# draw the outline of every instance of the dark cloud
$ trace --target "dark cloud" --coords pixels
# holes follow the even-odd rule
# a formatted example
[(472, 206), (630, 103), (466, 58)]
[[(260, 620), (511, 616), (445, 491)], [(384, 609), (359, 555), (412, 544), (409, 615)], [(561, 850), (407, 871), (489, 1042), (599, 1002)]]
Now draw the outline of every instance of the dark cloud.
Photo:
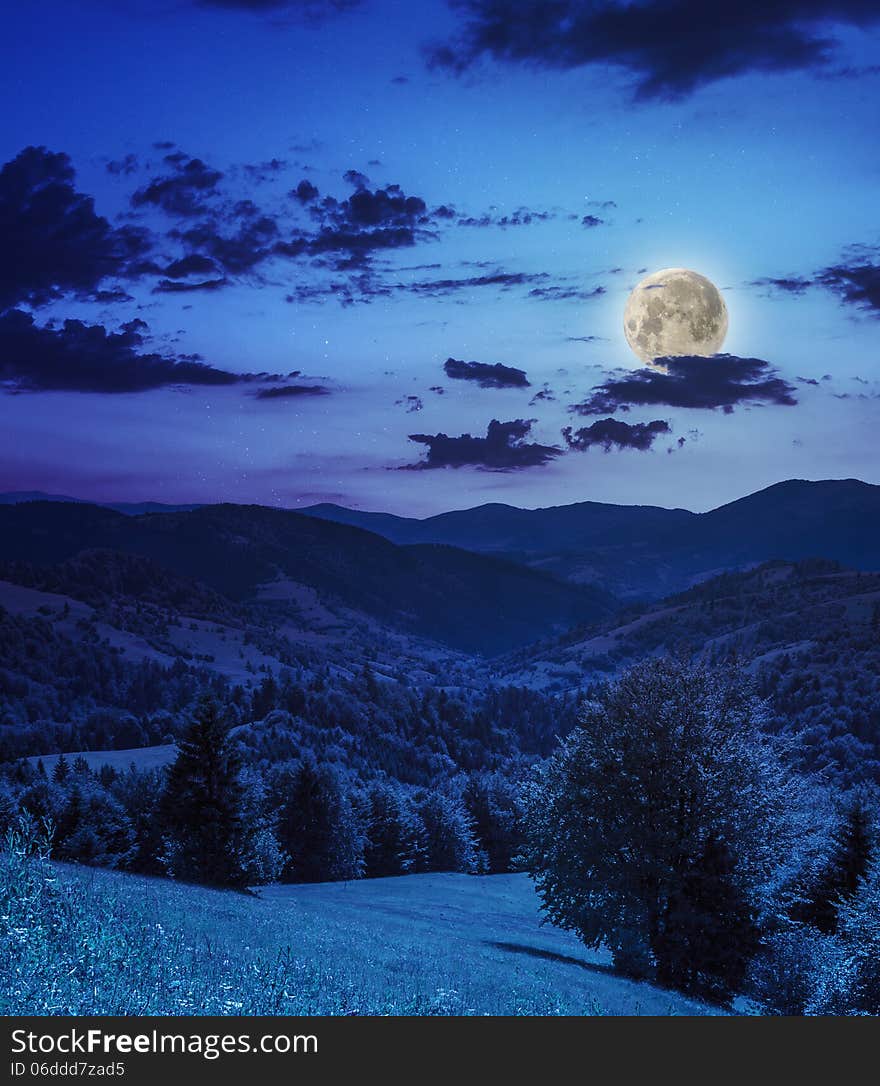
[[(602, 287), (586, 291), (580, 288), (551, 282), (553, 278), (547, 273), (506, 272), (498, 270), (465, 277), (418, 280), (412, 282), (392, 281), (374, 275), (368, 263), (361, 264), (356, 260), (335, 262), (334, 269), (348, 273), (348, 279), (336, 279), (322, 283), (299, 284), (285, 297), (288, 302), (322, 302), (331, 298), (343, 306), (350, 306), (359, 303), (368, 303), (406, 293), (438, 299), (491, 287), (503, 293), (518, 288), (531, 287), (526, 296), (536, 300), (556, 301), (563, 300), (585, 300), (606, 292)], [(305, 244), (296, 251), (300, 253), (310, 251)], [(426, 269), (440, 268), (440, 264), (424, 265)]]
[(658, 436), (672, 432), (669, 423), (663, 420), (656, 420), (651, 422), (631, 424), (612, 418), (605, 418), (586, 427), (575, 430), (566, 426), (562, 431), (563, 438), (570, 449), (584, 451), (595, 446), (601, 447), (605, 452), (609, 452), (612, 447), (645, 451), (649, 450)]
[(196, 7), (237, 10), (262, 14), (282, 14), (312, 21), (319, 20), (358, 6), (363, 0), (193, 0)]
[(108, 173), (114, 176), (127, 176), (136, 172), (139, 168), (139, 160), (135, 154), (130, 153), (125, 155), (122, 159), (108, 161), (105, 168)]
[(113, 304), (123, 302), (129, 302), (133, 300), (133, 296), (127, 291), (122, 288), (113, 288), (109, 289), (98, 289), (89, 295), (89, 299), (101, 304)]
[(874, 316), (880, 316), (880, 249), (871, 246), (855, 245), (846, 250), (841, 260), (808, 276), (798, 276), (770, 277), (754, 280), (752, 286), (763, 286), (800, 296), (812, 288), (825, 289), (835, 294), (843, 303), (867, 312)]
[(194, 355), (171, 357), (143, 351), (145, 322), (138, 320), (127, 322), (119, 332), (109, 332), (102, 325), (89, 325), (77, 320), (67, 320), (58, 328), (36, 326), (32, 315), (14, 308), (0, 317), (0, 379), (16, 390), (25, 391), (65, 390), (106, 393), (138, 392), (170, 385), (229, 385), (251, 378), (214, 368)]
[[(393, 184), (372, 188), (366, 175), (353, 169), (343, 176), (353, 190), (345, 199), (322, 193), (305, 178), (290, 194), (293, 200), (270, 212), (250, 198), (232, 194), (229, 187), (245, 178), (257, 182), (286, 168), (281, 158), (233, 169), (229, 175), (163, 141), (165, 170), (132, 193), (131, 204), (138, 211), (160, 210), (172, 218), (161, 235), (134, 226), (115, 228), (95, 213), (91, 198), (74, 191), (74, 172), (67, 157), (31, 147), (0, 172), (0, 223), (9, 252), (16, 255), (0, 268), (0, 310), (22, 303), (40, 304), (66, 292), (95, 296), (107, 303), (128, 298), (121, 281), (150, 276), (154, 294), (217, 291), (243, 279), (265, 284), (271, 267), (297, 261), (310, 265), (314, 273), (298, 276), (287, 300), (302, 302), (333, 299), (343, 306), (390, 297), (403, 292), (439, 298), (480, 287), (534, 287), (533, 298), (584, 298), (588, 292), (556, 283), (546, 274), (509, 273), (483, 264), (479, 274), (456, 278), (390, 283), (387, 269), (376, 270), (379, 256), (435, 239), (443, 225), (456, 219), (456, 212), (446, 203), (430, 209), (423, 198)], [(496, 225), (526, 222), (532, 213), (522, 207), (511, 216), (494, 220)], [(114, 169), (125, 170), (124, 159)]]
[(172, 262), (163, 269), (163, 275), (173, 279), (181, 279), (193, 275), (203, 276), (214, 273), (218, 270), (214, 261), (207, 257), (200, 254), (190, 254)]
[(604, 220), (592, 214), (586, 214), (581, 219), (581, 224), (586, 228), (593, 228), (604, 224)]
[(138, 265), (151, 246), (148, 232), (129, 226), (117, 228), (95, 212), (93, 198), (76, 191), (74, 169), (67, 154), (50, 152), (45, 147), (28, 147), (0, 169), (0, 231), (3, 253), (0, 263), (0, 311), (23, 302), (38, 306), (66, 293), (91, 294), (107, 278), (128, 278), (138, 274)]
[(345, 309), (359, 303), (369, 303), (381, 297), (390, 297), (392, 293), (391, 289), (381, 285), (371, 276), (365, 273), (348, 279), (338, 279), (327, 282), (308, 283), (300, 282), (285, 296), (285, 301), (292, 304), (323, 303), (331, 298)]
[(800, 295), (806, 292), (813, 284), (813, 279), (792, 276), (778, 278), (768, 277), (752, 280), (751, 286), (766, 287), (788, 293)]
[(152, 289), (153, 293), (179, 294), (197, 292), (212, 292), (217, 291), (229, 285), (229, 281), (225, 278), (216, 278), (208, 280), (190, 281), (186, 282), (167, 279), (159, 280)]
[(556, 395), (550, 388), (545, 385), (545, 387), (535, 393), (529, 402), (529, 406), (533, 406), (541, 402), (551, 402), (556, 400)]
[(794, 386), (780, 377), (769, 363), (763, 360), (722, 354), (710, 357), (684, 356), (656, 359), (656, 367), (645, 368), (610, 379), (595, 388), (587, 401), (573, 406), (569, 409), (581, 415), (612, 414), (619, 409), (624, 410), (640, 405), (657, 405), (686, 408), (722, 409), (729, 414), (737, 404), (762, 404), (795, 405)]
[(288, 164), (285, 160), (274, 158), (263, 162), (243, 165), (242, 171), (249, 180), (258, 183), (269, 181), (287, 169)]
[[(456, 219), (457, 226), (484, 228), (492, 227), (503, 228), (531, 225), (535, 223), (549, 221), (557, 217), (555, 212), (531, 209), (527, 207), (519, 207), (510, 214), (500, 215), (488, 212), (478, 216), (463, 216)], [(454, 211), (445, 206), (437, 211), (447, 212), (444, 217), (450, 218), (454, 216)]]
[(131, 198), (132, 207), (139, 208), (153, 206), (161, 209), (171, 216), (192, 217), (203, 214), (206, 209), (206, 199), (215, 193), (220, 182), (223, 178), (223, 173), (206, 165), (201, 159), (190, 157), (181, 152), (165, 155), (165, 162), (172, 168), (172, 172), (156, 178), (133, 194)]
[(317, 188), (305, 180), (290, 194), (307, 207), (316, 228), (311, 232), (295, 231), (287, 238), (281, 238), (272, 246), (271, 255), (290, 258), (310, 257), (325, 261), (336, 270), (359, 272), (369, 267), (373, 254), (384, 251), (407, 248), (436, 236), (436, 220), (421, 197), (406, 194), (397, 183), (371, 190), (368, 178), (357, 170), (348, 170), (343, 179), (356, 190), (348, 199), (339, 200), (329, 195), (321, 198)]
[(317, 187), (307, 179), (302, 179), (295, 189), (291, 191), (290, 195), (300, 201), (301, 203), (306, 204), (316, 200), (319, 195), (319, 191)]
[(432, 217), (428, 215), (425, 201), (420, 197), (406, 194), (397, 183), (371, 191), (367, 177), (355, 170), (348, 170), (343, 179), (354, 188), (355, 192), (347, 199), (341, 201), (329, 196), (325, 197), (318, 206), (312, 209), (312, 216), (321, 226), (324, 231), (347, 233), (378, 228), (400, 228), (411, 231), (420, 226), (432, 226)]
[(364, 190), (368, 188), (370, 183), (369, 178), (362, 172), (355, 169), (349, 169), (343, 175), (343, 179), (358, 190)]
[(444, 370), (448, 377), (461, 380), (475, 381), (483, 388), (531, 387), (526, 374), (523, 370), (498, 363), (490, 364), (473, 361), (464, 361), (449, 357), (444, 364)]
[(183, 229), (174, 229), (168, 237), (181, 243), (188, 257), (199, 257), (208, 260), (231, 276), (240, 276), (248, 273), (274, 255), (279, 232), (278, 226), (273, 218), (262, 213), (252, 201), (242, 199), (230, 207), (224, 215), (211, 216)]
[(329, 394), (330, 390), (322, 385), (282, 385), (262, 388), (255, 393), (257, 399), (268, 400), (320, 396)]
[(512, 273), (498, 271), (484, 275), (421, 281), (409, 284), (401, 284), (398, 289), (434, 297), (457, 293), (459, 291), (485, 287), (496, 287), (505, 290), (515, 287), (544, 282), (550, 279), (548, 273)]
[(875, 316), (880, 316), (880, 263), (873, 263), (867, 260), (863, 260), (850, 263), (840, 263), (824, 269), (820, 272), (815, 281), (819, 285), (837, 294), (843, 302), (869, 312)]
[(468, 433), (454, 438), (441, 433), (435, 435), (415, 434), (409, 435), (411, 441), (427, 446), (428, 452), (426, 459), (412, 467), (419, 469), (471, 466), (492, 470), (514, 470), (543, 465), (561, 455), (562, 449), (555, 447), (525, 442), (534, 420), (516, 420), (503, 423), (493, 419), (489, 424), (486, 437), (473, 437)]
[(875, 0), (741, 0), (733, 4), (712, 4), (702, 0), (643, 0), (639, 4), (617, 0), (452, 0), (452, 5), (464, 18), (458, 38), (428, 50), (429, 63), (460, 73), (485, 55), (501, 62), (526, 64), (551, 69), (568, 70), (594, 64), (619, 66), (634, 76), (637, 94), (644, 98), (679, 98), (713, 81), (754, 71), (775, 72), (824, 68), (831, 58), (835, 44), (834, 25), (863, 28), (880, 23), (880, 9)]
[(601, 286), (590, 289), (586, 289), (574, 286), (556, 285), (534, 287), (529, 292), (529, 297), (537, 299), (551, 301), (588, 300), (606, 294), (606, 289)]
[(407, 395), (395, 401), (395, 406), (403, 406), (407, 413), (415, 413), (421, 411), (424, 406), (422, 399), (416, 395)]

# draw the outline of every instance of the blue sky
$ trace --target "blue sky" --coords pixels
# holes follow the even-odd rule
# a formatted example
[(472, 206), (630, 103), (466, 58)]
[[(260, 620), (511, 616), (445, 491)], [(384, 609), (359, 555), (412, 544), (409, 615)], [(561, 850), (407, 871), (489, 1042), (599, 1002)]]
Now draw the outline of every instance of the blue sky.
[[(225, 375), (268, 373), (278, 378), (211, 384), (164, 378), (134, 390), (47, 380), (0, 338), (0, 426), (5, 434), (0, 488), (60, 491), (105, 500), (248, 501), (297, 506), (323, 500), (418, 515), (495, 500), (533, 507), (588, 499), (707, 508), (787, 477), (858, 477), (880, 484), (875, 435), (880, 401), (878, 265), (878, 23), (854, 2), (801, 4), (824, 47), (804, 63), (739, 57), (735, 73), (718, 79), (691, 56), (696, 84), (637, 95), (646, 70), (613, 54), (559, 65), (555, 46), (525, 57), (482, 56), (459, 74), (426, 62), (426, 46), (447, 42), (468, 57), (467, 28), (505, 5), (367, 0), (340, 11), (286, 4), (80, 0), (8, 14), (0, 68), (0, 94), (13, 105), (0, 130), (0, 162), (12, 162), (29, 145), (69, 155), (74, 187), (115, 230), (133, 225), (150, 234), (149, 272), (117, 269), (84, 289), (55, 284), (49, 297), (10, 288), (11, 304), (59, 343), (65, 318), (113, 331), (138, 319), (134, 352), (178, 360), (194, 354)], [(560, 431), (597, 421), (570, 411), (619, 372), (640, 369), (621, 332), (623, 305), (640, 275), (669, 266), (690, 266), (723, 289), (731, 320), (725, 351), (788, 384), (794, 403), (743, 393), (732, 409), (624, 402), (613, 417), (630, 425), (662, 419), (670, 428), (645, 448), (610, 445), (569, 452)], [(179, 234), (203, 222), (232, 235), (246, 219), (232, 207), (244, 198), (300, 249), (174, 283), (221, 282), (212, 288), (157, 292), (170, 261), (198, 248)], [(313, 238), (349, 219), (348, 198), (394, 187), (424, 202), (424, 222), (403, 218), (405, 243), (354, 251), (317, 249)], [(492, 421), (534, 420), (521, 443), (559, 447), (559, 455), (501, 464), (425, 467), (428, 446), (408, 435), (485, 436)], [(183, 215), (131, 196), (179, 173), (192, 158), (221, 175)], [(487, 388), (443, 372), (447, 357), (524, 370), (530, 387)], [(324, 393), (260, 398), (258, 390), (285, 384), (319, 387)], [(288, 195), (304, 179), (320, 193), (310, 204)], [(644, 0), (644, 8), (685, 5), (689, 0)], [(510, 3), (513, 22), (535, 5)], [(559, 19), (552, 32), (571, 37), (570, 20)], [(326, 195), (336, 200), (333, 212), (315, 210)]]

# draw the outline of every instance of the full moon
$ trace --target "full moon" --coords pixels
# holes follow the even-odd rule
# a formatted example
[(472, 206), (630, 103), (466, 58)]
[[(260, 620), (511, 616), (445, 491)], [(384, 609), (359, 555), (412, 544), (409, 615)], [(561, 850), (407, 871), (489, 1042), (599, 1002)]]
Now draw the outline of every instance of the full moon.
[(624, 312), (624, 329), (628, 345), (643, 362), (651, 363), (662, 357), (688, 355), (708, 356), (717, 353), (723, 345), (728, 329), (728, 312), (720, 292), (712, 282), (698, 273), (683, 268), (671, 268), (656, 272), (639, 282), (630, 295)]

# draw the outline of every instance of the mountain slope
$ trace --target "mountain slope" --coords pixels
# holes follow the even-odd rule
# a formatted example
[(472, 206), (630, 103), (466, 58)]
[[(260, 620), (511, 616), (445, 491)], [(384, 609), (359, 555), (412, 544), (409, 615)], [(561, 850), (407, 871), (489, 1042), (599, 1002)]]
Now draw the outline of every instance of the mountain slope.
[(82, 551), (109, 550), (144, 556), (177, 575), (201, 582), (235, 602), (254, 601), (271, 586), (298, 585), (387, 625), (472, 652), (495, 654), (610, 613), (614, 603), (607, 594), (587, 586), (575, 589), (548, 576), (504, 560), (442, 546), (399, 547), (372, 533), (291, 512), (255, 506), (209, 506), (186, 512), (128, 516), (91, 505), (37, 502), (0, 508), (0, 561), (45, 566), (65, 562)]
[(854, 479), (817, 481), (788, 480), (699, 516), (686, 535), (689, 547), (727, 556), (737, 561), (757, 561), (769, 558), (796, 559), (819, 556), (836, 560), (856, 568), (880, 569), (880, 488)]
[(607, 679), (639, 659), (676, 651), (717, 662), (734, 660), (757, 677), (760, 692), (773, 706), (773, 727), (799, 737), (805, 744), (805, 762), (846, 784), (869, 778), (880, 782), (880, 574), (848, 570), (822, 559), (797, 562), (771, 562), (744, 572), (729, 572), (663, 601), (629, 609), (611, 621), (571, 632), (553, 641), (525, 648), (492, 663), (499, 682), (528, 685), (548, 693), (570, 692)]

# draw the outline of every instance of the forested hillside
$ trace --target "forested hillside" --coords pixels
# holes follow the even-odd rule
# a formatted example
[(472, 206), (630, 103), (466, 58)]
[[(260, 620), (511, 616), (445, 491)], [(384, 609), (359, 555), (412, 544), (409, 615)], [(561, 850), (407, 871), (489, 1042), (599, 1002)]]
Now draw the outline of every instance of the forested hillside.
[(674, 652), (718, 662), (733, 660), (757, 678), (759, 689), (771, 706), (770, 728), (798, 737), (808, 764), (825, 770), (837, 781), (880, 780), (880, 575), (842, 569), (837, 563), (817, 560), (796, 563), (772, 562), (743, 573), (727, 573), (659, 603), (622, 612), (612, 623), (572, 631), (562, 638), (514, 653), (496, 662), (498, 675), (508, 682), (524, 683), (547, 692), (566, 692), (597, 681), (644, 657)]
[[(594, 945), (610, 938), (617, 968), (726, 1005), (747, 987), (777, 1010), (831, 1005), (818, 987), (845, 947), (834, 940), (850, 921), (837, 896), (848, 893), (861, 916), (871, 895), (860, 890), (873, 851), (871, 786), (880, 783), (880, 574), (850, 570), (826, 559), (775, 561), (718, 575), (658, 602), (623, 607), (598, 590), (582, 590), (513, 563), (440, 545), (397, 546), (362, 530), (275, 511), (230, 507), (132, 517), (86, 505), (38, 503), (5, 510), (19, 535), (4, 539), (0, 586), (0, 828), (27, 842), (47, 833), (60, 860), (223, 887), (324, 882), (435, 872), (498, 873), (527, 869), (536, 874), (553, 916)], [(690, 826), (688, 866), (674, 897), (664, 896), (666, 942), (656, 928), (601, 926), (583, 930), (565, 882), (581, 855), (552, 857), (573, 835), (558, 828), (587, 794), (593, 798), (576, 820), (583, 828), (604, 809), (598, 799), (631, 778), (615, 770), (629, 757), (648, 785), (662, 779), (661, 809), (687, 784), (717, 823)], [(616, 823), (598, 827), (588, 852), (610, 864), (592, 892), (590, 914), (615, 916), (615, 857), (625, 855), (678, 870), (635, 811), (620, 847), (603, 846)], [(736, 781), (747, 765), (781, 843), (769, 850)], [(807, 969), (799, 992), (789, 992), (774, 970)], [(703, 946), (693, 943), (692, 917), (717, 934)], [(723, 801), (699, 790), (710, 780), (729, 789)], [(132, 751), (111, 766), (92, 752)], [(738, 860), (721, 841), (728, 832), (743, 853)], [(752, 873), (742, 885), (732, 875), (734, 861)], [(632, 701), (615, 718), (613, 705), (629, 689)], [(630, 938), (641, 940), (648, 958), (633, 957)], [(581, 783), (587, 751), (596, 777)], [(693, 735), (679, 727), (696, 710)]]

